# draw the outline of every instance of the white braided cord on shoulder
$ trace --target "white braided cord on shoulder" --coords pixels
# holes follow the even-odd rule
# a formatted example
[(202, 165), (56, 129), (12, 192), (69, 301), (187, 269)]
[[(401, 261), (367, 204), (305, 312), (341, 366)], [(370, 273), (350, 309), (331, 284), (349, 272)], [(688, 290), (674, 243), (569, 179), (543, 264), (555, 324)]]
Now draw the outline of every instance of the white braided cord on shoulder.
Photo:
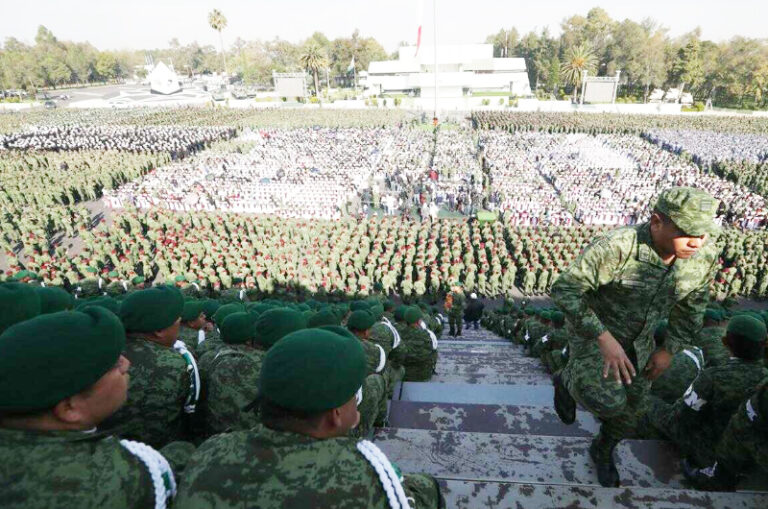
[(155, 496), (155, 509), (166, 509), (170, 501), (176, 494), (176, 484), (174, 476), (170, 466), (165, 457), (159, 452), (148, 445), (140, 442), (122, 439), (119, 444), (140, 460), (147, 467), (153, 484)]
[(385, 367), (386, 363), (386, 354), (384, 350), (380, 345), (376, 344), (375, 346), (379, 349), (380, 358), (379, 359), (379, 363), (375, 371), (376, 373), (380, 373)]
[(388, 459), (378, 447), (369, 441), (362, 440), (356, 444), (358, 450), (373, 467), (378, 476), (382, 486), (385, 491), (391, 509), (410, 509), (410, 505), (404, 491), (401, 483), (394, 469)]

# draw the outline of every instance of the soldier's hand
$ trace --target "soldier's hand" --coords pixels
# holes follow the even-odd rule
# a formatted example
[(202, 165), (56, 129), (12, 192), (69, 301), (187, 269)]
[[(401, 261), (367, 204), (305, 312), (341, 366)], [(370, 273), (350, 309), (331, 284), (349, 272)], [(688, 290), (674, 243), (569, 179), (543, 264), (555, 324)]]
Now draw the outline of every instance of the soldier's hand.
[(618, 384), (624, 383), (628, 385), (632, 383), (632, 379), (636, 374), (635, 368), (620, 344), (612, 335), (608, 330), (597, 337), (599, 347), (604, 360), (603, 378), (607, 378), (611, 373)]
[(644, 369), (644, 376), (648, 379), (652, 381), (662, 374), (669, 366), (672, 359), (672, 355), (665, 348), (661, 348), (653, 353), (650, 358)]

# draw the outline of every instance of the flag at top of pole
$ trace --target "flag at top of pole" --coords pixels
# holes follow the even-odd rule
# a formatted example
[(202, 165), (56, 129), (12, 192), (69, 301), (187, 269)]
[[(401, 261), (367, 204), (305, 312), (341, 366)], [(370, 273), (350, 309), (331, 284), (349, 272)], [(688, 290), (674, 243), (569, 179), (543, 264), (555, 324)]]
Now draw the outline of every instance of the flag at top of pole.
[(347, 70), (348, 73), (354, 71), (355, 69), (355, 63), (354, 56), (353, 56)]
[(423, 0), (419, 0), (417, 6), (418, 24), (416, 46), (416, 51), (414, 57), (418, 56), (419, 50), (421, 45), (422, 31), (424, 11), (423, 4)]

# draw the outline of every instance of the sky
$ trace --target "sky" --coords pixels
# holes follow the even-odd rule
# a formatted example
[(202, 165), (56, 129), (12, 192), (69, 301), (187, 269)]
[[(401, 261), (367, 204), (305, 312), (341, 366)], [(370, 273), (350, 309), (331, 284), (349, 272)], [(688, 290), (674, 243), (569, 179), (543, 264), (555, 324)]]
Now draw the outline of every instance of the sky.
[(423, 23), (423, 44), (431, 44), (433, 37), (433, 1), (437, 1), (437, 26), (438, 44), (484, 42), (486, 36), (504, 27), (515, 27), (521, 34), (547, 27), (551, 34), (559, 34), (561, 20), (574, 14), (585, 15), (591, 7), (600, 6), (614, 19), (622, 20), (627, 18), (638, 21), (650, 16), (668, 28), (671, 36), (678, 36), (701, 26), (703, 38), (719, 42), (737, 35), (768, 39), (768, 0), (730, 0), (726, 2), (710, 0), (642, 0), (638, 1), (614, 0), (539, 0), (526, 2), (510, 0), (262, 0), (127, 0), (34, 0), (32, 9), (26, 2), (10, 1), (4, 4), (0, 18), (0, 41), (10, 36), (32, 44), (38, 25), (45, 25), (59, 40), (88, 41), (99, 49), (142, 49), (166, 47), (174, 36), (184, 45), (193, 41), (218, 46), (218, 36), (207, 24), (207, 13), (216, 7), (222, 11), (229, 22), (223, 33), (225, 46), (229, 46), (236, 38), (270, 40), (277, 37), (294, 42), (301, 41), (318, 30), (330, 38), (350, 36), (356, 27), (363, 36), (373, 36), (390, 52), (395, 50), (401, 40), (415, 43), (418, 24)]

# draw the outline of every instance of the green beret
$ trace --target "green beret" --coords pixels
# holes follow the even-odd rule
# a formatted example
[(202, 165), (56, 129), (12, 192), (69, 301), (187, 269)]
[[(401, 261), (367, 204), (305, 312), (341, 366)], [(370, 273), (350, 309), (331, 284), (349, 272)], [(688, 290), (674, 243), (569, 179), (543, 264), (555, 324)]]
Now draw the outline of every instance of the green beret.
[(80, 301), (77, 307), (77, 311), (91, 306), (98, 306), (106, 309), (119, 316), (120, 308), (120, 302), (109, 296), (99, 296)]
[(30, 271), (29, 271), (25, 269), (17, 272), (14, 277), (16, 280), (20, 280), (30, 276)]
[(536, 310), (535, 308), (527, 307), (524, 309), (524, 313), (528, 316), (532, 316), (536, 314)]
[(690, 187), (672, 187), (663, 191), (658, 198), (655, 209), (669, 217), (679, 229), (688, 235), (699, 236), (709, 233), (715, 233), (718, 229), (713, 219), (718, 209), (720, 202), (703, 190)]
[(233, 278), (232, 279), (232, 284), (239, 284), (243, 282), (243, 279), (239, 277), (235, 277)]
[(92, 273), (96, 273), (97, 271), (97, 269), (91, 266), (89, 266), (85, 268), (85, 272)]
[(260, 303), (255, 303), (255, 305), (249, 309), (251, 311), (259, 315), (269, 310), (274, 308), (274, 306), (270, 304), (262, 302)]
[(339, 317), (329, 309), (324, 309), (314, 314), (307, 322), (307, 327), (312, 328), (319, 327), (325, 325), (339, 325), (340, 321)]
[(237, 312), (227, 315), (220, 328), (221, 339), (224, 343), (231, 344), (242, 344), (253, 340), (256, 332), (253, 316), (247, 312)]
[(131, 279), (131, 283), (135, 285), (140, 284), (145, 282), (145, 278), (142, 276), (137, 276)]
[(398, 321), (403, 321), (404, 319), (405, 313), (408, 309), (408, 306), (404, 305), (399, 305), (395, 310), (393, 314), (395, 319)]
[(395, 303), (388, 299), (384, 301), (383, 306), (385, 311), (389, 311), (395, 308), (394, 304)]
[(716, 310), (710, 308), (706, 308), (704, 315), (704, 318), (709, 320), (718, 321), (719, 316), (719, 312)]
[(90, 307), (82, 311), (64, 311), (43, 315), (12, 326), (0, 336), (0, 411), (31, 412), (50, 408), (65, 398), (79, 393), (93, 385), (107, 372), (113, 368), (125, 345), (125, 331), (119, 319), (112, 313), (98, 307)]
[(0, 285), (0, 315), (0, 333), (12, 325), (37, 316), (41, 311), (41, 300), (39, 295), (35, 290), (33, 286), (23, 283), (5, 283)]
[(729, 322), (727, 328), (728, 335), (735, 335), (747, 341), (762, 343), (766, 342), (766, 325), (763, 321), (758, 319), (753, 316), (744, 314), (733, 317)]
[(205, 315), (208, 320), (212, 320), (215, 313), (221, 305), (219, 301), (214, 299), (207, 299), (203, 301), (203, 311)]
[(184, 304), (182, 312), (181, 317), (182, 322), (188, 322), (193, 321), (198, 318), (200, 314), (204, 312), (204, 308), (205, 302), (198, 300), (186, 300)]
[(540, 317), (546, 320), (551, 320), (551, 312), (548, 310), (543, 310), (541, 313)]
[(381, 319), (384, 314), (384, 309), (382, 305), (380, 304), (376, 304), (378, 305), (371, 306), (370, 310), (369, 310), (373, 316), (375, 321), (377, 321), (381, 320)]
[(315, 315), (315, 312), (312, 310), (307, 309), (309, 310), (299, 311), (302, 313), (306, 320), (309, 320), (311, 317)]
[(556, 310), (551, 313), (551, 319), (555, 325), (563, 325), (565, 322), (565, 317), (564, 313), (561, 312)]
[(350, 401), (361, 388), (367, 373), (366, 357), (359, 341), (328, 331), (317, 329), (307, 329), (288, 334), (275, 344), (265, 356), (260, 375), (259, 386), (259, 394), (269, 401), (287, 409), (298, 410), (309, 413), (317, 413), (340, 407)]
[(311, 307), (308, 305), (304, 303), (302, 303), (297, 305), (297, 309), (303, 312), (311, 310)]
[(184, 299), (180, 291), (174, 287), (161, 285), (132, 293), (123, 300), (120, 310), (120, 317), (127, 332), (152, 332), (162, 330), (174, 324), (181, 316), (184, 305)]
[(74, 299), (72, 295), (63, 289), (58, 287), (34, 287), (40, 299), (40, 314), (45, 314), (72, 309), (74, 305)]
[(118, 272), (116, 271), (111, 271), (108, 273), (108, 277), (113, 278), (115, 278), (119, 276)]
[(404, 315), (404, 321), (410, 325), (415, 323), (422, 318), (422, 314), (420, 309), (416, 306), (409, 306)]
[(353, 333), (346, 328), (342, 326), (338, 325), (326, 325), (317, 328), (319, 329), (326, 330), (340, 335), (346, 337), (354, 339), (359, 339)]
[(359, 310), (353, 312), (347, 320), (347, 327), (352, 330), (363, 331), (370, 329), (377, 322), (369, 311)]
[(181, 275), (176, 275), (174, 279), (175, 282), (183, 282), (186, 280), (185, 276)]
[(306, 320), (302, 313), (285, 308), (274, 308), (260, 315), (256, 324), (257, 333), (256, 338), (256, 343), (267, 348), (271, 347), (280, 339), (290, 333), (306, 328), (307, 325)]
[(217, 310), (213, 316), (213, 320), (216, 325), (220, 328), (223, 323), (224, 319), (229, 315), (236, 312), (242, 312), (247, 311), (245, 307), (242, 303), (238, 302), (232, 302), (227, 304), (221, 305)]
[(355, 301), (350, 304), (350, 305), (349, 309), (354, 312), (354, 311), (358, 311), (362, 310), (367, 311), (369, 308), (369, 304), (364, 301)]

